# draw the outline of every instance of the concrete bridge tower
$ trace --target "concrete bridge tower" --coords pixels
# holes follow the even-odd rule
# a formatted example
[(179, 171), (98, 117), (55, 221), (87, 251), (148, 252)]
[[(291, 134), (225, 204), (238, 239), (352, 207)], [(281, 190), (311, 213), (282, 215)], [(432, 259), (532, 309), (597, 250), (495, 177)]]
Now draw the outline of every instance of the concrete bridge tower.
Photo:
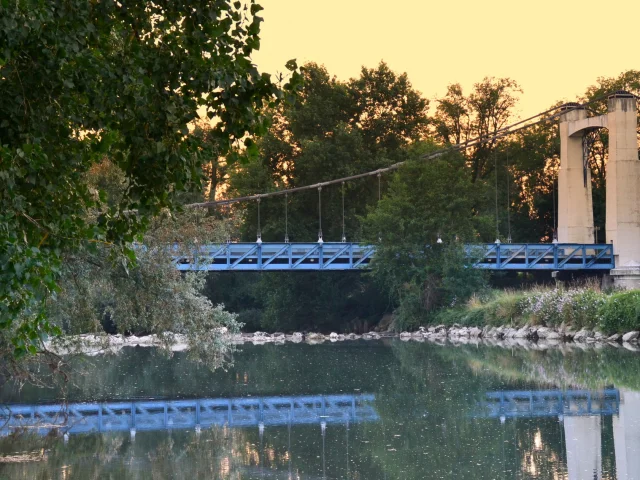
[(586, 110), (575, 104), (567, 104), (562, 108), (566, 111), (560, 117), (561, 163), (558, 184), (559, 197), (558, 204), (558, 242), (594, 244), (594, 231), (590, 173), (586, 160), (586, 153), (583, 148), (583, 138), (587, 132), (602, 128), (609, 128), (609, 155), (606, 167), (606, 241), (613, 244), (616, 268), (610, 272), (615, 284), (624, 288), (640, 288), (640, 162), (638, 158), (637, 117), (636, 97), (620, 90), (608, 98), (608, 114), (587, 118)]
[(569, 129), (575, 124), (587, 119), (587, 111), (576, 103), (571, 103), (563, 106), (561, 111), (566, 111), (560, 117), (561, 162), (558, 177), (558, 227), (557, 234), (559, 243), (569, 243), (590, 244), (594, 242), (594, 228), (591, 177), (590, 169), (584, 169), (583, 154), (583, 137), (586, 132), (582, 131), (572, 134)]
[(638, 156), (637, 121), (637, 107), (635, 97), (627, 92), (617, 92), (609, 97), (607, 120), (609, 132), (609, 156), (606, 168), (606, 232), (607, 242), (613, 243), (616, 263), (616, 269), (611, 272), (616, 284), (626, 288), (640, 288), (640, 162)]

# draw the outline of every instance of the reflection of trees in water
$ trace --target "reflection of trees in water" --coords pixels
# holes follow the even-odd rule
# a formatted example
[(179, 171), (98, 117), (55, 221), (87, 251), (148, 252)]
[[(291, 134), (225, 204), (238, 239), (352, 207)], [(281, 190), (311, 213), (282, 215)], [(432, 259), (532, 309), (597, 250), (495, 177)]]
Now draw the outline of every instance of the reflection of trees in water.
[[(348, 429), (341, 425), (328, 425), (324, 439), (319, 425), (265, 428), (262, 437), (257, 429), (232, 429), (221, 427), (203, 430), (198, 435), (193, 431), (138, 432), (133, 442), (128, 433), (71, 436), (66, 446), (60, 438), (23, 435), (0, 440), (0, 451), (26, 450), (47, 452), (45, 461), (0, 466), (0, 477), (28, 480), (35, 478), (50, 478), (53, 472), (64, 472), (63, 479), (104, 478), (138, 478), (191, 480), (195, 478), (240, 479), (266, 478), (271, 479), (301, 478), (308, 480), (327, 478), (354, 478), (369, 479), (382, 478), (379, 468), (375, 466), (368, 455), (354, 455), (354, 447), (362, 446), (362, 425), (351, 425)], [(347, 436), (351, 438), (349, 451), (345, 447), (349, 440)]]
[(24, 436), (20, 438), (4, 439), (0, 444), (17, 441), (31, 450), (42, 449), (48, 451), (46, 461), (0, 466), (0, 479), (4, 474), (10, 478), (29, 480), (37, 478), (50, 478), (52, 472), (64, 472), (61, 477), (66, 479), (137, 478), (191, 480), (195, 478), (218, 478), (223, 479), (240, 478), (233, 474), (242, 470), (243, 466), (257, 464), (257, 452), (243, 430), (232, 430), (224, 428), (215, 428), (203, 431), (198, 436), (193, 432), (146, 432), (138, 433), (133, 443), (128, 434), (81, 435), (71, 437), (67, 445), (54, 438)]
[[(376, 407), (385, 425), (376, 431), (378, 437), (373, 443), (378, 462), (391, 478), (422, 478), (426, 475), (436, 478), (552, 478), (565, 472), (563, 461), (562, 425), (553, 419), (508, 421), (504, 426), (496, 419), (471, 419), (470, 414), (487, 391), (505, 389), (505, 383), (490, 372), (470, 368), (464, 355), (456, 357), (456, 350), (422, 344), (394, 342), (393, 352), (400, 366), (391, 372), (384, 392), (377, 395)], [(521, 382), (508, 388), (527, 387)], [(442, 355), (446, 349), (451, 355)]]
[(488, 375), (510, 382), (529, 382), (540, 388), (551, 386), (559, 388), (581, 388), (598, 390), (614, 384), (618, 388), (628, 388), (634, 390), (640, 390), (640, 355), (622, 348), (605, 347), (593, 348), (574, 346), (544, 350), (529, 350), (521, 348), (506, 350), (502, 348), (485, 346), (479, 348), (467, 345), (454, 348), (441, 348), (438, 353), (445, 359), (462, 363), (477, 374)]
[[(234, 365), (226, 371), (220, 370), (213, 372), (206, 368), (195, 364), (181, 351), (169, 358), (156, 348), (127, 348), (116, 354), (74, 360), (73, 367), (77, 370), (68, 389), (68, 401), (97, 401), (118, 398), (171, 398), (234, 397), (250, 395), (273, 396), (277, 395), (330, 394), (345, 391), (375, 391), (384, 380), (386, 373), (383, 368), (394, 360), (391, 350), (378, 343), (358, 344), (337, 343), (311, 346), (299, 344), (253, 346), (249, 344), (240, 347), (240, 352), (235, 353)], [(0, 402), (15, 403), (28, 403), (54, 401), (59, 395), (58, 391), (37, 389), (26, 385), (21, 393), (9, 387), (0, 392)]]
[[(443, 348), (436, 351), (444, 360), (465, 363), (475, 375), (489, 376), (514, 385), (524, 385), (531, 390), (551, 388), (600, 390), (612, 386), (639, 385), (640, 379), (636, 373), (640, 367), (640, 356), (626, 350), (611, 348), (583, 350), (579, 348), (553, 349), (542, 351), (518, 348), (508, 351), (502, 348), (484, 346), (480, 348), (469, 346), (461, 346), (454, 348)], [(564, 427), (562, 422), (551, 419), (545, 420), (539, 419), (533, 420), (519, 419), (518, 424), (518, 449), (521, 453), (523, 467), (532, 470), (532, 462), (538, 471), (549, 456), (547, 446), (553, 445), (553, 456), (560, 454), (561, 464), (566, 464), (566, 452)], [(600, 435), (602, 444), (602, 479), (615, 478), (616, 466), (612, 420), (612, 416), (602, 416), (601, 421), (601, 431), (594, 434)], [(547, 427), (538, 434), (536, 428), (543, 423), (547, 423)], [(552, 438), (543, 439), (550, 431), (555, 432)], [(541, 436), (544, 449), (539, 449)], [(559, 434), (560, 442), (556, 442)]]

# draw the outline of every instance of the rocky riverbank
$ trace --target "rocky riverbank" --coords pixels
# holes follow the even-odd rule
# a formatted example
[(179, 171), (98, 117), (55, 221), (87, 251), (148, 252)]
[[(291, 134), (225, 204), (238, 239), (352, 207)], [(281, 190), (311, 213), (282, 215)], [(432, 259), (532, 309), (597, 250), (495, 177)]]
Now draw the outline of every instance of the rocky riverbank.
[[(300, 343), (314, 344), (360, 340), (376, 340), (398, 338), (403, 341), (429, 342), (443, 345), (448, 344), (485, 344), (508, 347), (539, 348), (550, 348), (556, 346), (575, 346), (579, 348), (600, 347), (606, 346), (626, 348), (635, 351), (640, 351), (640, 332), (635, 331), (607, 336), (599, 332), (584, 329), (576, 331), (566, 328), (557, 328), (530, 326), (514, 328), (508, 326), (479, 328), (455, 325), (451, 326), (440, 325), (426, 328), (422, 327), (416, 332), (403, 332), (399, 334), (388, 332), (371, 332), (360, 335), (352, 333), (348, 334), (331, 333), (327, 335), (318, 333), (306, 333), (296, 332), (292, 334), (259, 332), (228, 335), (229, 342), (236, 345), (251, 343), (255, 345), (269, 344)], [(113, 352), (126, 347), (168, 347), (172, 351), (183, 351), (189, 348), (186, 336), (178, 334), (168, 334), (163, 338), (153, 335), (145, 336), (101, 335), (79, 335), (48, 343), (47, 348), (59, 354), (80, 353), (91, 355)]]

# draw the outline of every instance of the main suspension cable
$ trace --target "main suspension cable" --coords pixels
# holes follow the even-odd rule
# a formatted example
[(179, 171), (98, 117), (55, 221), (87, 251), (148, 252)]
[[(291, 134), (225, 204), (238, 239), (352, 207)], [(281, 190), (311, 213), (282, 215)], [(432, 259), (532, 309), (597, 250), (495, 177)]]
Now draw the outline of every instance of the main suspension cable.
[[(494, 141), (520, 131), (555, 119), (562, 115), (574, 110), (582, 109), (608, 96), (603, 95), (585, 103), (568, 106), (552, 108), (494, 131), (492, 134), (488, 133), (468, 140), (462, 143), (448, 146), (422, 156), (421, 159), (426, 160), (433, 159), (451, 152), (462, 151), (476, 146), (488, 141)], [(355, 180), (396, 170), (407, 162), (402, 161), (383, 168), (315, 184), (276, 191), (208, 202), (195, 203), (186, 205), (183, 208), (202, 208), (248, 201), (307, 190)], [(540, 118), (534, 122), (522, 125), (536, 118)], [(544, 116), (556, 110), (560, 110), (551, 115)]]

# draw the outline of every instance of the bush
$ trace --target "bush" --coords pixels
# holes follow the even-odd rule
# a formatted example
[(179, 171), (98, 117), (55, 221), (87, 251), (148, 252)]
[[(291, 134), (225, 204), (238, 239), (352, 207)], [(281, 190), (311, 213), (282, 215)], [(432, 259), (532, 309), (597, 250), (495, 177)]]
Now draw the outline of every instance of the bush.
[(522, 311), (524, 315), (529, 317), (534, 324), (541, 324), (551, 326), (556, 326), (564, 321), (563, 311), (565, 303), (567, 300), (567, 291), (557, 290), (538, 290), (527, 293), (522, 300)]
[(495, 326), (504, 325), (521, 326), (527, 323), (550, 326), (566, 325), (577, 329), (586, 328), (592, 330), (598, 328), (606, 333), (625, 332), (633, 330), (640, 330), (640, 291), (622, 292), (611, 294), (601, 292), (594, 284), (566, 289), (539, 289), (526, 292), (504, 292), (494, 291), (484, 297), (474, 296), (465, 305), (452, 308), (443, 308), (430, 318), (430, 323), (439, 323), (447, 325), (457, 324), (469, 326)]
[(427, 314), (423, 306), (423, 301), (421, 293), (414, 286), (410, 286), (403, 295), (396, 310), (394, 312), (394, 318), (391, 326), (391, 330), (398, 332), (417, 329), (417, 327), (425, 321)]
[(576, 328), (583, 328), (594, 329), (598, 326), (599, 314), (599, 310), (606, 301), (608, 297), (599, 291), (588, 289), (576, 291), (565, 304), (564, 311), (565, 323), (570, 324)]
[(487, 324), (497, 326), (518, 323), (522, 320), (524, 295), (513, 293), (502, 293), (495, 298), (486, 305), (486, 311), (485, 319)]
[(626, 292), (616, 293), (608, 297), (604, 303), (599, 307), (600, 326), (603, 331), (609, 333), (621, 333), (636, 330), (640, 330), (640, 291), (632, 291)]
[(443, 324), (449, 326), (455, 323), (462, 323), (462, 321), (468, 313), (468, 310), (458, 307), (453, 308), (444, 308), (440, 310), (430, 317), (430, 324), (437, 325)]

